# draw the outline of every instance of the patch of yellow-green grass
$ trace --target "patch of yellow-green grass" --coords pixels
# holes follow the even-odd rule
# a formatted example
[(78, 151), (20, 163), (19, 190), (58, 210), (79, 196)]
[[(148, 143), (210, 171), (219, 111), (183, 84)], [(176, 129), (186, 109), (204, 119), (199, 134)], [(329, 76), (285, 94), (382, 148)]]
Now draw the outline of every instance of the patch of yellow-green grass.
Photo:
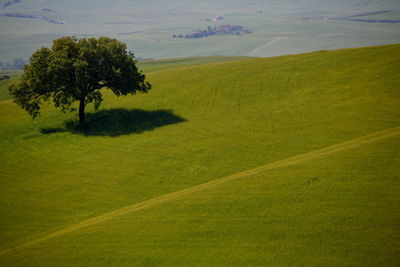
[(114, 218), (104, 222), (15, 251), (3, 259), (5, 264), (30, 265), (121, 265), (198, 265), (207, 266), (211, 265), (236, 266), (250, 265), (283, 266), (397, 266), (400, 249), (398, 224), (400, 203), (399, 188), (400, 154), (394, 147), (399, 147), (400, 140), (398, 136), (337, 152), (325, 157), (239, 179), (156, 206)]
[(210, 56), (206, 57), (200, 57), (178, 58), (161, 59), (155, 60), (144, 60), (138, 61), (138, 66), (143, 72), (147, 73), (157, 71), (174, 68), (179, 67), (198, 65), (216, 62), (220, 62), (238, 60), (249, 59), (252, 57), (238, 56)]
[[(0, 175), (0, 250), (5, 250), (42, 237), (86, 219), (149, 199), (272, 162), (400, 125), (400, 103), (398, 71), (400, 67), (400, 45), (342, 50), (272, 58), (214, 63), (155, 72), (146, 75), (154, 86), (150, 94), (117, 98), (106, 92), (102, 114), (93, 116), (92, 129), (83, 133), (64, 126), (64, 121), (78, 115), (63, 115), (52, 107), (44, 107), (42, 117), (34, 121), (10, 101), (0, 102), (0, 164), (2, 168)], [(281, 186), (271, 184), (270, 173), (250, 183), (249, 179), (232, 183), (237, 189), (224, 186), (196, 195), (207, 198), (210, 193), (216, 196), (196, 204), (190, 204), (192, 196), (183, 202), (176, 202), (136, 214), (129, 215), (127, 219), (135, 228), (129, 230), (122, 224), (120, 234), (114, 231), (115, 224), (106, 222), (101, 227), (110, 227), (110, 235), (104, 234), (99, 225), (28, 248), (2, 255), (0, 262), (16, 263), (31, 259), (51, 264), (57, 257), (64, 259), (59, 264), (127, 263), (136, 259), (138, 263), (195, 264), (218, 264), (229, 258), (243, 264), (319, 264), (332, 257), (332, 262), (361, 264), (370, 250), (367, 245), (379, 239), (385, 247), (378, 251), (379, 257), (370, 256), (372, 262), (380, 263), (382, 259), (393, 262), (392, 252), (398, 245), (393, 243), (399, 234), (391, 225), (395, 214), (387, 215), (376, 211), (386, 202), (388, 211), (398, 208), (398, 181), (392, 177), (399, 177), (398, 160), (399, 143), (392, 139), (380, 149), (378, 143), (308, 163), (303, 175), (294, 167), (271, 172)], [(303, 201), (304, 206), (296, 212), (298, 185), (309, 181), (325, 181), (317, 191), (307, 191), (308, 197), (314, 201)], [(259, 207), (268, 210), (269, 204), (277, 220), (270, 223), (254, 219), (259, 215)], [(201, 218), (205, 231), (193, 239), (190, 233), (197, 230), (196, 213)], [(354, 178), (352, 186), (332, 187), (326, 182), (338, 183), (346, 177)], [(348, 220), (354, 228), (332, 228), (334, 215), (339, 215), (338, 227)], [(364, 204), (356, 220), (353, 206), (345, 207), (346, 199), (339, 196), (348, 196), (355, 208)], [(212, 190), (233, 190), (229, 200)], [(169, 224), (161, 219), (163, 212), (175, 214)], [(376, 222), (391, 234), (377, 233)], [(242, 249), (240, 244), (245, 244), (242, 257), (234, 255)], [(53, 242), (57, 240), (63, 243), (58, 251)], [(240, 221), (230, 220), (233, 211)], [(268, 200), (269, 188), (276, 190)], [(367, 214), (376, 214), (375, 222), (370, 218)], [(330, 238), (323, 244), (319, 236)], [(214, 230), (225, 224), (224, 231)], [(279, 243), (269, 243), (275, 236)], [(307, 225), (311, 226), (305, 233), (301, 232)], [(308, 224), (313, 217), (317, 224)], [(321, 248), (321, 258), (315, 248)]]

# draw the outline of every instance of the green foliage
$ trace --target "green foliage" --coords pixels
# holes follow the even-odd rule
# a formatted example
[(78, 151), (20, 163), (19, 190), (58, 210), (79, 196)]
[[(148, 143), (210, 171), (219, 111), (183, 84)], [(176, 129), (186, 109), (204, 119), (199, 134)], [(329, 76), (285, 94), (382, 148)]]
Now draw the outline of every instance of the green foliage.
[(135, 63), (133, 54), (126, 52), (126, 45), (107, 37), (83, 39), (79, 39), (72, 37), (63, 37), (53, 41), (52, 48), (41, 48), (31, 56), (30, 64), (24, 68), (24, 73), (19, 84), (10, 86), (10, 92), (18, 105), (24, 109), (34, 118), (39, 115), (41, 105), (48, 100), (52, 100), (57, 108), (61, 108), (64, 112), (74, 110), (72, 103), (79, 101), (80, 122), (84, 122), (84, 109), (86, 104), (93, 102), (96, 110), (103, 100), (100, 90), (104, 87), (111, 89), (118, 96), (141, 92), (146, 93), (151, 89), (151, 85), (145, 81), (145, 75), (138, 71)]

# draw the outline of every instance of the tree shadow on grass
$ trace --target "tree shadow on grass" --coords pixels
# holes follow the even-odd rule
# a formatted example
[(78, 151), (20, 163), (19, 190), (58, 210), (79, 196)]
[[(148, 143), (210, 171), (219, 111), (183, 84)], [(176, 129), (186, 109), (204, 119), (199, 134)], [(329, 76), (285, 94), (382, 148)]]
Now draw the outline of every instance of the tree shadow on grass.
[(161, 110), (149, 111), (137, 109), (133, 109), (129, 110), (120, 108), (121, 109), (111, 109), (103, 110), (93, 113), (86, 114), (86, 122), (84, 125), (80, 125), (78, 121), (74, 120), (65, 121), (65, 128), (43, 128), (39, 131), (43, 134), (49, 134), (63, 132), (70, 132), (87, 136), (109, 136), (114, 137), (122, 135), (126, 135), (135, 133), (138, 134), (147, 131), (151, 131), (159, 127), (184, 122), (186, 119), (172, 113), (172, 110)]

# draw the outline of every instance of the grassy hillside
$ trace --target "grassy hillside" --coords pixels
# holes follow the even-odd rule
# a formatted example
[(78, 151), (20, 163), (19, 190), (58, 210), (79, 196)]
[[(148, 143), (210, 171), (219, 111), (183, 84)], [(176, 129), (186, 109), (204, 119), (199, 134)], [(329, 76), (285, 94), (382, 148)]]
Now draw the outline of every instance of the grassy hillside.
[(10, 93), (9, 95), (8, 87), (12, 84), (16, 82), (18, 78), (22, 73), (22, 71), (16, 70), (0, 70), (0, 77), (5, 76), (5, 75), (10, 77), (10, 79), (2, 80), (0, 80), (0, 101), (6, 100), (11, 98)]
[(252, 57), (234, 56), (209, 56), (207, 57), (200, 57), (178, 58), (165, 59), (151, 60), (144, 60), (138, 61), (138, 66), (142, 71), (146, 73), (163, 70), (175, 68), (179, 67), (199, 65), (208, 63), (219, 62), (229, 61), (236, 60), (250, 59)]
[(315, 158), (310, 157), (294, 165), (263, 171), (137, 211), (115, 216), (83, 228), (25, 247), (4, 252), (10, 248), (31, 242), (88, 219), (163, 195), (304, 153), (329, 146), (400, 125), (400, 83), (398, 79), (400, 45), (342, 50), (272, 58), (225, 62), (171, 69), (147, 74), (154, 87), (149, 94), (119, 98), (107, 93), (102, 112), (88, 116), (93, 126), (85, 133), (75, 132), (64, 125), (64, 121), (76, 116), (62, 114), (51, 107), (44, 108), (42, 117), (33, 121), (10, 101), (0, 102), (0, 163), (2, 170), (0, 177), (0, 263), (18, 265), (165, 264), (169, 265), (252, 264), (277, 265), (397, 265), (400, 245), (398, 227), (400, 155), (398, 134)]
[[(175, 68), (180, 67), (197, 65), (216, 62), (220, 62), (245, 59), (249, 59), (251, 57), (231, 56), (211, 56), (207, 57), (196, 57), (182, 58), (147, 60), (142, 60), (138, 61), (137, 65), (139, 69), (145, 73)], [(11, 84), (17, 81), (18, 77), (22, 75), (23, 71), (17, 70), (0, 70), (0, 76), (7, 75), (12, 79), (0, 81), (0, 101), (11, 99), (8, 88)]]

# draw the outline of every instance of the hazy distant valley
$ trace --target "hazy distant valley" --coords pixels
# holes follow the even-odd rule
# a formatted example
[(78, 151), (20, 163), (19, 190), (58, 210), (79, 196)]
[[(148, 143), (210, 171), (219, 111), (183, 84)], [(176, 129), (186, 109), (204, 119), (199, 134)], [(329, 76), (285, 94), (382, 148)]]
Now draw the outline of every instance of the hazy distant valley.
[[(12, 61), (15, 57), (27, 60), (32, 52), (42, 46), (48, 46), (55, 38), (66, 35), (74, 35), (82, 37), (108, 35), (127, 43), (130, 49), (134, 51), (137, 57), (146, 58), (160, 58), (217, 55), (234, 55), (264, 57), (340, 48), (395, 43), (400, 42), (400, 2), (395, 0), (374, 1), (370, 0), (354, 0), (346, 1), (308, 0), (296, 1), (290, 0), (248, 1), (216, 1), (170, 0), (163, 1), (111, 0), (64, 1), (56, 0), (1, 0), (0, 5), (0, 34), (1, 38), (0, 49), (0, 61)], [(226, 26), (240, 25), (252, 34), (242, 34), (236, 31), (232, 34), (221, 34), (211, 35), (206, 38), (172, 38), (181, 34), (196, 35), (205, 29), (223, 27)]]

